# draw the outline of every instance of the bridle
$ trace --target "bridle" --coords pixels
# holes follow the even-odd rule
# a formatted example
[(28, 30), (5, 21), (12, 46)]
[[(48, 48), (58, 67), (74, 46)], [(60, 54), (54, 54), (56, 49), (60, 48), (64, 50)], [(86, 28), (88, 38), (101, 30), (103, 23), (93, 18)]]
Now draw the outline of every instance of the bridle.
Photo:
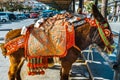
[[(103, 24), (103, 27), (102, 25), (99, 21), (98, 23), (98, 20), (94, 19), (86, 18), (86, 22), (87, 22), (91, 25), (89, 26), (96, 27), (97, 28), (94, 34), (93, 33), (92, 43), (94, 43), (97, 39), (102, 39), (103, 42), (105, 46), (104, 51), (107, 50), (109, 54), (110, 53), (113, 51), (111, 51), (114, 47), (115, 46), (111, 45), (107, 37), (111, 37), (111, 33), (112, 33), (110, 30), (106, 29), (103, 28), (108, 28), (108, 24), (106, 23)], [(98, 31), (99, 35), (96, 36), (96, 35)], [(100, 34), (100, 38), (99, 37)]]

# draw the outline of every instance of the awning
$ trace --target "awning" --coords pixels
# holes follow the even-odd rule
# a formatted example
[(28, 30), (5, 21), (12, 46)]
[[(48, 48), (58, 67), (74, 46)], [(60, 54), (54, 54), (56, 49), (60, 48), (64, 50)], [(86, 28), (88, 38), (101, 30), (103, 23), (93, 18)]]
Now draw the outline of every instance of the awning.
[(38, 1), (48, 5), (59, 10), (68, 10), (70, 5), (72, 1), (73, 0), (38, 0)]

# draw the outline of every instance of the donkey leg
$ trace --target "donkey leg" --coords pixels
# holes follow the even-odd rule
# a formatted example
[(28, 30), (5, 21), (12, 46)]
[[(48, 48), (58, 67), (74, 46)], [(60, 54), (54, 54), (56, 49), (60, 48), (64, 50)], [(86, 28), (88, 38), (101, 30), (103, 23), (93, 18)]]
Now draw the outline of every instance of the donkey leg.
[(19, 49), (17, 52), (13, 53), (9, 56), (10, 64), (11, 64), (9, 70), (8, 74), (9, 78), (9, 80), (15, 80), (15, 77), (17, 80), (21, 80), (20, 75), (20, 71), (23, 64), (24, 59), (23, 61), (22, 57), (24, 57), (24, 50), (23, 49)]
[[(21, 68), (23, 64), (24, 60), (18, 61), (16, 60), (15, 62), (14, 60), (10, 58), (10, 63), (11, 63), (8, 74), (9, 78), (9, 80), (13, 80), (18, 79), (16, 80), (21, 80), (20, 73)], [(12, 56), (12, 58), (13, 58), (13, 57)]]
[(61, 63), (62, 67), (60, 71), (60, 73), (61, 79), (59, 80), (68, 80), (69, 76), (69, 72), (71, 68), (72, 64), (72, 63), (67, 62), (69, 61), (64, 62), (62, 61)]
[(69, 76), (69, 74), (72, 64), (77, 60), (78, 56), (78, 50), (74, 49), (76, 48), (71, 48), (68, 52), (66, 56), (67, 57), (61, 58), (61, 67), (62, 67), (60, 72), (61, 78), (60, 80), (68, 80)]
[(25, 60), (26, 59), (22, 58), (17, 68), (16, 77), (17, 80), (21, 80), (20, 72)]
[(15, 80), (16, 73), (17, 69), (17, 65), (19, 64), (15, 63), (10, 65), (8, 74), (9, 80)]
[(17, 80), (21, 80), (20, 72), (25, 60), (24, 55), (24, 49), (22, 48), (23, 49), (19, 49), (16, 53), (15, 55), (14, 53), (14, 57), (16, 61), (17, 64), (18, 62), (17, 68), (16, 77), (15, 75), (16, 79)]

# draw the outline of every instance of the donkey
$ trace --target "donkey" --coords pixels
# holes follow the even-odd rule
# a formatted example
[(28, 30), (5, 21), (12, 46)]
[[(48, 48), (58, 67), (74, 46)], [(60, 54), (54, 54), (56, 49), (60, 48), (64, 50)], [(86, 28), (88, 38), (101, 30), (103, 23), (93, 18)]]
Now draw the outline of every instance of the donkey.
[[(108, 23), (104, 17), (103, 19), (103, 17), (95, 5), (92, 5), (92, 14), (94, 17), (94, 19), (96, 23), (96, 25), (91, 25), (91, 23), (87, 21), (81, 25), (80, 25), (76, 27), (75, 28), (75, 46), (71, 47), (67, 52), (66, 56), (61, 58), (60, 57), (61, 63), (60, 76), (61, 76), (60, 80), (68, 80), (69, 78), (69, 72), (73, 63), (75, 62), (80, 54), (81, 50), (83, 50), (87, 48), (90, 44), (97, 44), (100, 48), (101, 50), (106, 52), (111, 51), (112, 53), (113, 49), (111, 46), (114, 42), (112, 36), (112, 32), (110, 27)], [(25, 57), (24, 52), (24, 48), (21, 48), (15, 52), (13, 52), (10, 56), (9, 54), (10, 63), (11, 63), (9, 68), (8, 77), (9, 75), (9, 80), (13, 80), (18, 79), (16, 80), (21, 80), (20, 73), (21, 68), (24, 62), (23, 58)], [(6, 34), (5, 44), (13, 39), (18, 37), (21, 36), (21, 29), (16, 29), (11, 31)], [(4, 54), (6, 54), (6, 49), (3, 47), (4, 45), (1, 46), (2, 52)], [(33, 24), (29, 26), (31, 27), (35, 26), (33, 25)], [(107, 24), (107, 26), (105, 26), (102, 24)], [(104, 31), (107, 30), (107, 32)], [(103, 35), (104, 37), (104, 38), (102, 37)], [(108, 33), (110, 34), (107, 34)]]

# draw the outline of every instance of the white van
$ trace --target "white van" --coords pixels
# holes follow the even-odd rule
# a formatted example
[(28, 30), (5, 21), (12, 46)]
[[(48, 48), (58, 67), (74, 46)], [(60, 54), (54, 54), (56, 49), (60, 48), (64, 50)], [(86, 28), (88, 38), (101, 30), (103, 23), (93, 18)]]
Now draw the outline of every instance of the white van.
[(7, 22), (9, 21), (9, 19), (8, 14), (5, 12), (0, 12), (0, 22), (4, 22), (2, 23)]

